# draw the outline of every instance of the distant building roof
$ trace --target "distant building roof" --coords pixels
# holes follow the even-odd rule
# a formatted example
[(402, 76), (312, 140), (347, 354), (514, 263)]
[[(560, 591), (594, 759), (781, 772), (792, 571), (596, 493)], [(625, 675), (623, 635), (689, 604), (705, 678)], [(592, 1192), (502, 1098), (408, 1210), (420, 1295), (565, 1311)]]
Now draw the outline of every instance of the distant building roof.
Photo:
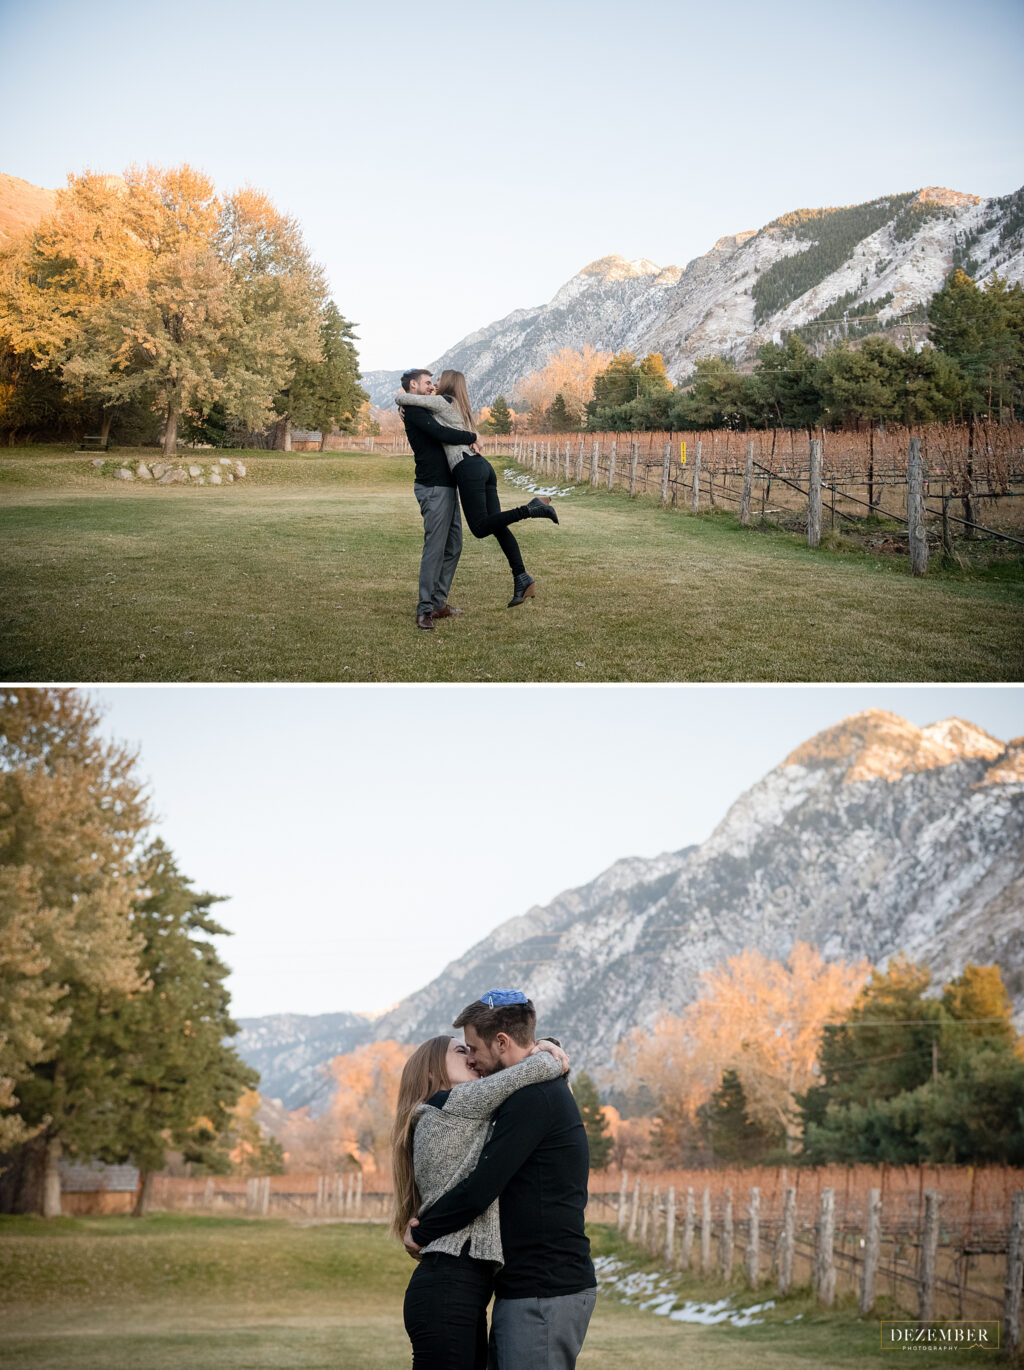
[(292, 427), (291, 434), (292, 441), (314, 441), (319, 442), (323, 436), (319, 430), (303, 430)]

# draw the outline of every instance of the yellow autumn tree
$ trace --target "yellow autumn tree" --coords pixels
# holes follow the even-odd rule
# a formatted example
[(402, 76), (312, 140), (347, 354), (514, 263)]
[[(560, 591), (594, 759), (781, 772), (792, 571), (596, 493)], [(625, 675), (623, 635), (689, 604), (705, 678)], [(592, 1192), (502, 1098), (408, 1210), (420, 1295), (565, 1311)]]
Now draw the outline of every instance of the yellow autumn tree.
[(680, 1016), (662, 1018), (650, 1032), (635, 1032), (620, 1049), (620, 1065), (627, 1067), (634, 1083), (647, 1087), (663, 1117), (691, 1116), (717, 1087), (725, 1070), (735, 1071), (742, 1085), (751, 1117), (786, 1137), (788, 1147), (795, 1150), (800, 1128), (793, 1111), (794, 1096), (810, 1087), (824, 1024), (843, 1016), (870, 975), (870, 963), (827, 962), (815, 947), (796, 942), (785, 962), (771, 960), (750, 948), (701, 975), (697, 999)]
[(0, 256), (0, 331), (15, 352), (105, 407), (105, 427), (119, 405), (149, 404), (164, 416), (164, 454), (174, 456), (180, 416), (218, 404), (253, 427), (267, 422), (300, 363), (313, 364), (321, 357), (319, 329), (325, 294), (321, 271), (310, 261), (296, 223), (278, 212), (264, 194), (249, 189), (221, 198), (205, 174), (185, 165), (175, 168), (131, 167), (123, 178), (96, 175), (70, 176), (52, 214)]
[(586, 343), (581, 351), (563, 348), (549, 356), (544, 367), (520, 380), (516, 385), (514, 400), (518, 411), (528, 411), (530, 427), (536, 431), (543, 431), (547, 422), (546, 413), (558, 394), (562, 395), (568, 416), (575, 425), (582, 426), (585, 420), (589, 401), (593, 398), (595, 377), (607, 367), (612, 358), (612, 353), (598, 351)]
[(332, 1100), (331, 1113), (341, 1151), (355, 1159), (364, 1167), (368, 1164), (375, 1170), (386, 1171), (390, 1169), (390, 1136), (396, 1108), (401, 1072), (413, 1049), (390, 1040), (360, 1046), (355, 1051), (333, 1058), (328, 1067), (335, 1087)]

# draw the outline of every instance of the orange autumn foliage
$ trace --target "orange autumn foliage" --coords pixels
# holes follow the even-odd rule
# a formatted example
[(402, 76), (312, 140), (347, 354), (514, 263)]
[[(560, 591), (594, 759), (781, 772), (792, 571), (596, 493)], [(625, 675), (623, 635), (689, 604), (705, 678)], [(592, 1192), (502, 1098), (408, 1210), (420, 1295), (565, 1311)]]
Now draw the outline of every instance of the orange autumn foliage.
[(701, 975), (698, 998), (679, 1016), (661, 1018), (651, 1031), (636, 1030), (619, 1049), (620, 1064), (627, 1067), (634, 1084), (648, 1088), (662, 1114), (691, 1117), (717, 1087), (725, 1070), (735, 1070), (742, 1083), (750, 1115), (773, 1130), (783, 1130), (791, 1147), (798, 1137), (798, 1125), (793, 1113), (794, 1096), (810, 1087), (824, 1023), (841, 1018), (871, 973), (869, 963), (826, 962), (814, 946), (795, 942), (786, 962), (773, 961), (750, 948)]

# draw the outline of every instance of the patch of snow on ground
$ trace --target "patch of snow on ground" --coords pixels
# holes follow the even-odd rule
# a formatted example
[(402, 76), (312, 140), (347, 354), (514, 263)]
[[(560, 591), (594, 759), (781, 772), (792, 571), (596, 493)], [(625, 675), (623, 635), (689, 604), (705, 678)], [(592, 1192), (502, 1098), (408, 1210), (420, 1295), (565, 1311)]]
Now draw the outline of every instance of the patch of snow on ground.
[(595, 1258), (594, 1265), (600, 1288), (616, 1295), (622, 1302), (635, 1305), (641, 1310), (676, 1321), (709, 1325), (727, 1323), (732, 1326), (743, 1327), (762, 1324), (766, 1319), (755, 1316), (775, 1307), (775, 1300), (739, 1308), (728, 1298), (708, 1302), (689, 1300), (680, 1301), (678, 1294), (671, 1287), (670, 1278), (657, 1272), (643, 1272), (630, 1269), (613, 1256)]
[(510, 468), (503, 470), (503, 477), (506, 484), (513, 485), (524, 489), (533, 494), (561, 498), (572, 494), (572, 488), (564, 488), (557, 485), (542, 485), (536, 482), (530, 475), (518, 473)]

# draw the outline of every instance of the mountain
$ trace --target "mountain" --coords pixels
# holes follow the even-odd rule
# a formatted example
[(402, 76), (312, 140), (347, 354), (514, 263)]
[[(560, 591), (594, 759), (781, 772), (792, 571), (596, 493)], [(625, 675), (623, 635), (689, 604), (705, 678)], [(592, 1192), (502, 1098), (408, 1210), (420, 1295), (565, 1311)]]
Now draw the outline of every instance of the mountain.
[[(970, 723), (951, 718), (921, 729), (885, 711), (869, 709), (811, 738), (737, 800), (705, 843), (652, 858), (621, 859), (591, 882), (502, 924), (424, 987), (381, 1016), (353, 1024), (349, 1042), (387, 1039), (413, 1043), (447, 1030), (459, 1009), (493, 984), (519, 984), (538, 1004), (540, 1025), (571, 1045), (575, 1063), (599, 1075), (611, 1065), (615, 1046), (631, 1029), (679, 1012), (696, 997), (699, 975), (749, 946), (772, 958), (785, 958), (795, 940), (815, 943), (830, 960), (866, 958), (880, 966), (900, 950), (930, 965), (937, 983), (960, 971), (968, 961), (1001, 965), (1021, 1025), (1024, 1019), (1024, 737), (1005, 745)], [(271, 1051), (274, 1019), (250, 1020), (237, 1044), (244, 1058), (256, 1065), (250, 1035), (260, 1023), (262, 1059), (275, 1062), (261, 1089), (321, 1106), (328, 1096), (327, 1082), (315, 1075), (315, 1050), (302, 1051), (299, 1083), (287, 1072), (298, 1057)], [(319, 1019), (288, 1018), (294, 1042), (304, 1020), (312, 1043)]]
[[(721, 238), (709, 251), (681, 268), (608, 256), (583, 268), (545, 304), (516, 311), (462, 339), (429, 366), (434, 373), (446, 367), (464, 371), (475, 403), (490, 404), (499, 392), (510, 398), (519, 379), (541, 368), (550, 354), (564, 347), (662, 353), (670, 379), (683, 380), (700, 355), (725, 353), (739, 362), (752, 359), (758, 346), (798, 327), (833, 319), (836, 337), (866, 317), (871, 327), (893, 328), (910, 312), (920, 312), (957, 264), (979, 279), (994, 270), (1014, 281), (1024, 281), (1024, 188), (1004, 197), (981, 198), (936, 186), (848, 207), (794, 211), (759, 229)], [(387, 408), (401, 372), (372, 371), (362, 379), (374, 404)]]
[(341, 1012), (317, 1015), (281, 1014), (237, 1020), (240, 1032), (233, 1042), (245, 1062), (260, 1072), (262, 1093), (281, 1101), (289, 1109), (299, 1108), (320, 1094), (326, 1094), (326, 1082), (320, 1075), (322, 1066), (336, 1055), (347, 1053), (363, 1042), (372, 1039), (372, 1015)]

